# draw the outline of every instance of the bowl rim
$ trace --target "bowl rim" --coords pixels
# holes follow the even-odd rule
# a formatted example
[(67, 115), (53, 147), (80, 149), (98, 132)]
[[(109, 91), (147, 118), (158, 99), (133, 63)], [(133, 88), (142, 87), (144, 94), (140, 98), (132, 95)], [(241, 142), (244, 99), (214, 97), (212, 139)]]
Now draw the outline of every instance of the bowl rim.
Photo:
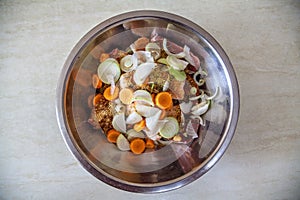
[[(153, 193), (169, 191), (182, 187), (194, 181), (203, 175), (212, 168), (223, 155), (228, 147), (234, 135), (238, 121), (240, 107), (239, 88), (235, 72), (231, 63), (227, 55), (219, 43), (206, 31), (201, 27), (193, 22), (181, 16), (169, 12), (154, 10), (137, 10), (116, 15), (100, 23), (85, 34), (73, 48), (67, 58), (60, 73), (56, 90), (56, 116), (61, 134), (67, 147), (76, 160), (78, 160), (82, 167), (95, 177), (113, 187), (127, 191), (141, 193)], [(106, 30), (111, 25), (124, 21), (125, 19), (146, 18), (150, 18), (148, 17), (160, 18), (182, 24), (194, 30), (195, 32), (200, 34), (215, 50), (220, 57), (226, 68), (231, 85), (232, 92), (231, 103), (231, 110), (229, 114), (229, 122), (226, 137), (223, 137), (223, 141), (219, 143), (207, 160), (203, 167), (187, 176), (183, 175), (184, 177), (178, 182), (173, 182), (156, 186), (152, 186), (140, 184), (134, 185), (123, 181), (121, 182), (110, 176), (108, 176), (100, 172), (91, 165), (77, 149), (76, 145), (72, 141), (67, 125), (68, 123), (65, 114), (65, 96), (65, 90), (67, 86), (67, 78), (70, 74), (75, 57), (88, 42), (100, 31)]]

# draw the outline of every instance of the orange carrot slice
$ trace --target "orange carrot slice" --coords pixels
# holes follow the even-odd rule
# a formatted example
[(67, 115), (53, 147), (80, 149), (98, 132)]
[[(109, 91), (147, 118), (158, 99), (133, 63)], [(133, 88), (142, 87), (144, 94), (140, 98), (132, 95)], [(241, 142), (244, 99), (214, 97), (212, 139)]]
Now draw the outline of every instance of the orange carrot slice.
[(100, 55), (100, 59), (99, 59), (101, 63), (103, 62), (110, 57), (108, 53), (103, 53)]
[(104, 98), (110, 101), (116, 99), (118, 96), (119, 92), (119, 88), (117, 87), (116, 86), (113, 94), (111, 94), (111, 86), (107, 87), (109, 88), (106, 88), (103, 94)]
[(99, 78), (98, 75), (94, 74), (93, 73), (92, 80), (92, 84), (95, 89), (101, 88), (102, 86), (102, 82)]
[(133, 153), (135, 154), (139, 154), (143, 153), (146, 147), (146, 145), (144, 141), (145, 140), (139, 139), (141, 138), (137, 138), (133, 140), (132, 140), (130, 144), (130, 148)]
[(146, 148), (150, 149), (154, 149), (155, 146), (154, 141), (148, 138), (146, 140)]
[(93, 99), (93, 105), (96, 106), (103, 97), (101, 94), (97, 94)]
[(116, 143), (117, 139), (120, 134), (120, 132), (115, 130), (116, 129), (112, 129), (108, 131), (107, 136), (107, 140), (112, 143)]
[(161, 92), (157, 94), (155, 98), (155, 103), (158, 107), (162, 109), (166, 109), (171, 108), (173, 104), (172, 101), (172, 97), (170, 93), (166, 92)]

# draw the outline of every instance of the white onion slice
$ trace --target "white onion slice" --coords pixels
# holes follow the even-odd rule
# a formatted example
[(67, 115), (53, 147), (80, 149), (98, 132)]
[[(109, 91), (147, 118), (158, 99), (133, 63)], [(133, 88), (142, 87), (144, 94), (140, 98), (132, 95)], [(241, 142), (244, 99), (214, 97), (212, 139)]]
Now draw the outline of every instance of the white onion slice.
[(186, 61), (187, 61), (193, 66), (195, 66), (195, 63), (193, 58), (191, 57), (190, 53), (190, 49), (186, 44), (183, 49), (184, 54), (185, 52), (185, 57), (184, 57)]
[(154, 105), (151, 94), (148, 91), (144, 90), (138, 90), (133, 93), (133, 95), (132, 102), (136, 102), (135, 101), (148, 105), (154, 106)]
[(135, 124), (141, 121), (142, 119), (141, 115), (136, 112), (131, 112), (133, 113), (130, 113), (126, 120), (126, 124)]
[(126, 133), (126, 128), (125, 115), (122, 111), (122, 113), (116, 114), (113, 118), (112, 124), (114, 129), (120, 132), (125, 133)]
[(207, 100), (211, 100), (215, 98), (218, 94), (220, 89), (221, 88), (217, 87), (215, 93), (211, 96), (206, 98)]
[(173, 67), (173, 69), (181, 71), (185, 69), (187, 66), (188, 64), (189, 63), (183, 60), (178, 59), (177, 57), (172, 55), (168, 55), (166, 59), (168, 64), (172, 67)]
[(158, 122), (162, 112), (160, 109), (159, 111), (152, 116), (150, 117), (148, 117), (144, 120), (146, 120), (146, 125), (149, 130), (152, 131), (154, 130)]
[(159, 111), (161, 110), (155, 107), (147, 106), (145, 105), (137, 104), (136, 107), (137, 112), (144, 117), (150, 117), (154, 115)]
[(185, 53), (183, 51), (177, 54), (174, 54), (169, 51), (167, 47), (167, 40), (165, 37), (163, 40), (163, 50), (169, 55), (170, 55), (174, 56), (178, 58), (182, 58), (185, 57)]
[(138, 66), (134, 74), (133, 78), (134, 82), (138, 85), (142, 85), (145, 81), (146, 79), (150, 74), (155, 66), (155, 63), (142, 63), (142, 64)]
[(209, 101), (205, 102), (202, 102), (198, 104), (197, 104), (191, 108), (192, 114), (197, 116), (198, 114), (198, 116), (204, 114), (206, 111), (207, 113), (207, 111), (209, 107)]

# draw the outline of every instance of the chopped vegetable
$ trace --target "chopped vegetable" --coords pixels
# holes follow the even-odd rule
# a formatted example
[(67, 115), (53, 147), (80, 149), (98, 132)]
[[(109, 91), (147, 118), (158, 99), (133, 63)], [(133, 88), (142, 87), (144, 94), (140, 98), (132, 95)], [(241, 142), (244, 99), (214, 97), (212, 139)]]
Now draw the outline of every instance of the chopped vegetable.
[(167, 109), (172, 107), (172, 97), (170, 93), (166, 92), (160, 92), (160, 93), (156, 95), (155, 99), (155, 103), (159, 108), (163, 109)]
[(142, 131), (145, 127), (146, 125), (146, 123), (144, 119), (134, 125), (134, 130), (138, 132)]
[(137, 104), (135, 107), (138, 113), (144, 117), (150, 117), (157, 113), (159, 110), (158, 108), (144, 105)]
[(132, 89), (127, 88), (123, 88), (123, 90), (122, 88), (119, 94), (119, 98), (122, 103), (127, 105), (131, 103), (133, 97), (133, 93)]
[(130, 113), (126, 120), (126, 124), (135, 124), (139, 122), (143, 119), (138, 113), (134, 111), (135, 112)]
[(110, 101), (116, 99), (118, 97), (119, 93), (119, 88), (117, 87), (116, 86), (112, 95), (111, 89), (112, 90), (111, 88), (113, 87), (109, 86), (110, 87), (106, 88), (103, 94), (103, 95), (105, 98), (106, 99)]
[(122, 151), (126, 151), (130, 150), (130, 146), (129, 142), (125, 137), (123, 134), (120, 134), (117, 139), (116, 143), (118, 148)]
[(205, 102), (206, 101), (202, 102), (198, 104), (197, 104), (191, 108), (191, 112), (192, 114), (197, 116), (198, 114), (198, 116), (203, 114), (208, 110), (209, 106), (209, 101)]
[(174, 76), (175, 79), (179, 81), (185, 81), (186, 77), (186, 75), (184, 71), (175, 70), (175, 69), (171, 67), (170, 69), (169, 67), (169, 73), (173, 76)]
[(93, 74), (92, 79), (92, 83), (93, 87), (97, 89), (102, 87), (102, 82), (96, 74)]
[(151, 131), (154, 130), (157, 125), (158, 121), (159, 123), (159, 119), (161, 115), (161, 112), (163, 111), (160, 110), (152, 116), (151, 117), (147, 117), (145, 120), (147, 128)]
[(126, 129), (125, 114), (123, 113), (118, 113), (120, 114), (116, 114), (113, 118), (112, 124), (114, 128), (115, 129), (120, 132), (125, 133), (126, 133)]
[(170, 65), (173, 69), (181, 71), (182, 70), (183, 70), (187, 67), (188, 63), (189, 62), (186, 62), (175, 57), (175, 56), (170, 55), (166, 58), (168, 65)]
[(151, 94), (148, 91), (144, 90), (138, 90), (134, 92), (133, 95), (132, 102), (136, 102), (134, 101), (140, 102), (144, 104), (154, 106), (154, 103), (153, 103)]
[(154, 149), (155, 147), (154, 141), (148, 138), (146, 140), (146, 148), (149, 149)]
[(138, 85), (142, 85), (145, 81), (146, 79), (150, 74), (155, 66), (155, 63), (144, 63), (140, 65), (139, 65), (136, 70), (133, 77), (134, 82)]
[(107, 140), (112, 143), (116, 143), (117, 139), (120, 134), (120, 132), (113, 129), (112, 129), (108, 131), (107, 136)]
[(182, 58), (185, 57), (185, 53), (183, 51), (177, 54), (174, 54), (169, 51), (167, 47), (167, 40), (165, 37), (163, 40), (163, 50), (169, 55), (170, 55), (174, 56), (178, 58)]
[(103, 82), (107, 84), (112, 84), (112, 82), (116, 82), (119, 78), (121, 73), (119, 65), (117, 60), (113, 58), (107, 58), (104, 62), (100, 63), (100, 64), (98, 67), (98, 73), (99, 79)]
[(101, 63), (103, 62), (110, 57), (109, 54), (105, 53), (103, 53), (100, 55), (100, 59), (99, 59)]
[(160, 130), (160, 135), (164, 138), (169, 139), (173, 137), (178, 133), (179, 129), (179, 125), (177, 120), (173, 117), (168, 117), (166, 118), (167, 122), (164, 125)]
[(166, 58), (159, 58), (161, 59), (157, 60), (157, 62), (162, 64), (167, 65), (168, 64)]
[(194, 95), (197, 93), (197, 88), (195, 87), (191, 87), (190, 92), (193, 96)]
[(93, 101), (93, 105), (96, 106), (103, 97), (101, 94), (96, 94), (98, 95), (94, 96)]
[(138, 132), (133, 129), (129, 129), (131, 130), (127, 131), (127, 138), (130, 142), (131, 141), (136, 138), (143, 138), (141, 139), (145, 138), (145, 136), (142, 132)]
[(211, 100), (215, 98), (218, 94), (219, 90), (220, 90), (219, 87), (217, 87), (215, 93), (211, 96), (206, 98), (207, 100)]
[(140, 154), (144, 152), (146, 146), (144, 141), (142, 139), (138, 138), (134, 139), (132, 142), (131, 140), (130, 146), (130, 150), (135, 154)]
[(137, 62), (138, 64), (137, 58), (131, 55), (126, 55), (128, 56), (123, 57), (120, 62), (120, 68), (123, 70), (121, 71), (128, 72), (135, 70), (136, 66), (137, 68)]
[(161, 50), (159, 46), (155, 43), (148, 43), (145, 48), (145, 50), (151, 53), (151, 54), (154, 58), (156, 61), (161, 55)]

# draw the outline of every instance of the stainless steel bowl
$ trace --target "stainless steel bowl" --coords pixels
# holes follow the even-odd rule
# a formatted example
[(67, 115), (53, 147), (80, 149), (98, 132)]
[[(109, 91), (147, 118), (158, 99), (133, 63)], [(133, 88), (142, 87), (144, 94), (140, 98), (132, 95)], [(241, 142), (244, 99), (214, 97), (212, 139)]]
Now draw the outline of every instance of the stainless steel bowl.
[[(222, 48), (212, 36), (196, 24), (180, 16), (160, 11), (135, 11), (113, 17), (99, 24), (85, 35), (72, 50), (63, 67), (57, 88), (57, 96), (56, 109), (58, 122), (63, 137), (70, 151), (86, 170), (102, 181), (117, 188), (133, 192), (149, 193), (169, 191), (183, 186), (199, 178), (211, 168), (220, 158), (224, 153), (232, 138), (237, 124), (239, 112), (239, 92), (237, 80), (232, 66), (227, 56)], [(87, 122), (89, 114), (87, 107), (87, 97), (94, 92), (92, 87), (84, 84), (85, 81), (90, 81), (85, 70), (95, 70), (99, 64), (97, 50), (102, 49), (109, 50), (113, 47), (127, 48), (139, 35), (149, 35), (154, 28), (164, 37), (170, 37), (180, 45), (187, 44), (200, 59), (201, 65), (208, 73), (206, 84), (207, 91), (212, 92), (219, 86), (220, 90), (218, 97), (212, 103), (211, 109), (205, 115), (206, 126), (201, 128), (199, 137), (190, 146), (176, 145), (169, 145), (161, 151), (140, 156), (134, 156), (129, 153), (116, 150), (115, 146), (107, 142), (105, 137), (97, 131), (91, 129)], [(84, 83), (80, 85), (75, 83), (79, 79)]]

